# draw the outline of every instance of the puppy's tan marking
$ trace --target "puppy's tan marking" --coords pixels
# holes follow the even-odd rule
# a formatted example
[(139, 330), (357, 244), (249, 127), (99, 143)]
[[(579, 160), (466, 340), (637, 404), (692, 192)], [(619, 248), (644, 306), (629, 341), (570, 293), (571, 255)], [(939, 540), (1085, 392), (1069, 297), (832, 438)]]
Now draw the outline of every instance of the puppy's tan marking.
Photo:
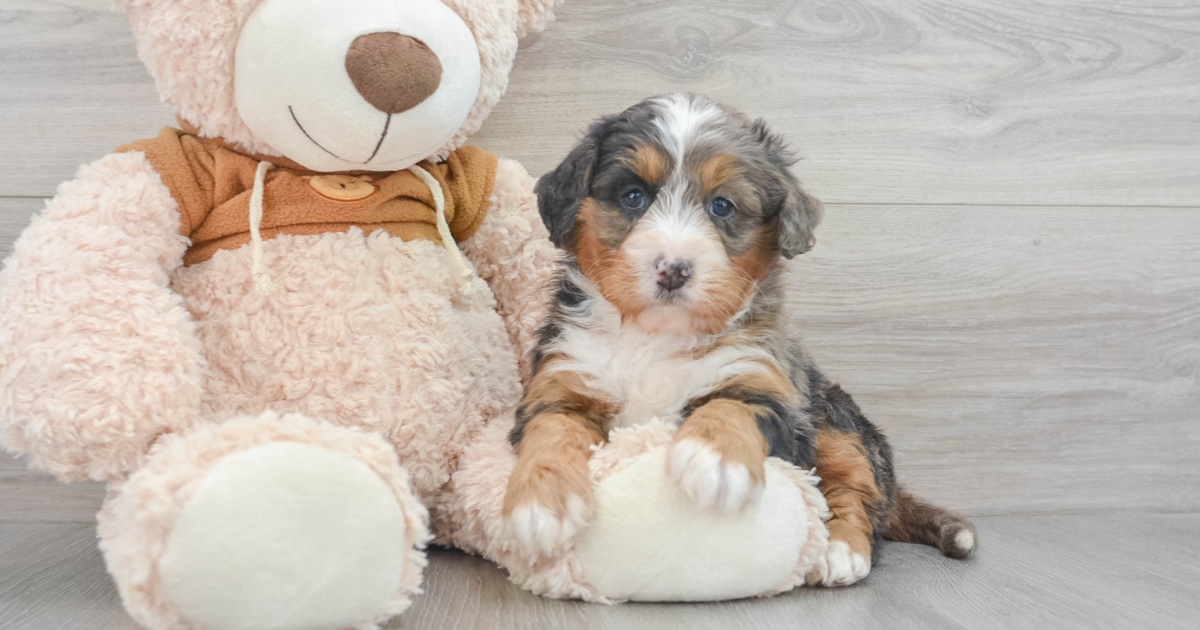
[(841, 432), (828, 428), (822, 428), (818, 434), (815, 443), (817, 455), (816, 471), (821, 480), (819, 486), (826, 498), (832, 516), (826, 524), (830, 534), (830, 541), (845, 541), (852, 551), (870, 559), (873, 529), (866, 508), (884, 499), (876, 485), (866, 451), (858, 434)]
[[(797, 402), (797, 391), (793, 382), (778, 363), (773, 360), (764, 358), (753, 361), (758, 369), (728, 378), (721, 382), (717, 390), (718, 392), (736, 389), (743, 392), (761, 395), (774, 400)], [(749, 344), (745, 340), (738, 341), (744, 335), (731, 335), (729, 339), (724, 340), (719, 346)]]
[(613, 402), (604, 399), (589, 389), (577, 373), (569, 371), (554, 371), (551, 366), (563, 359), (560, 355), (549, 355), (544, 358), (538, 373), (533, 378), (522, 402), (522, 409), (528, 409), (535, 414), (539, 414), (539, 408), (555, 413), (568, 414), (589, 429), (604, 438), (607, 434), (609, 424), (619, 407)]
[(596, 286), (604, 298), (619, 310), (623, 320), (627, 321), (639, 315), (647, 306), (636, 289), (637, 271), (629, 260), (622, 255), (619, 249), (614, 249), (607, 245), (612, 235), (606, 232), (598, 217), (596, 199), (588, 198), (582, 202), (577, 215), (577, 225), (571, 245), (573, 253), (583, 272)]
[(633, 169), (646, 184), (655, 187), (661, 186), (665, 182), (670, 170), (670, 161), (661, 148), (641, 141), (636, 147), (631, 162)]
[(746, 278), (755, 282), (761, 281), (776, 264), (780, 257), (777, 234), (773, 229), (760, 229), (759, 233), (751, 246), (739, 255), (730, 258), (731, 265)]
[(740, 177), (744, 174), (744, 170), (734, 156), (722, 152), (713, 155), (701, 163), (696, 171), (698, 182), (702, 191), (707, 194), (712, 193), (731, 180)]
[(518, 447), (518, 461), (508, 483), (503, 509), (504, 516), (510, 516), (515, 508), (536, 503), (560, 519), (566, 517), (569, 511), (568, 500), (572, 495), (578, 496), (590, 508), (591, 482), (587, 464), (591, 445), (602, 442), (602, 436), (575, 415), (557, 413), (539, 415), (526, 424), (522, 440)]
[(742, 310), (758, 283), (770, 273), (779, 259), (779, 252), (774, 232), (767, 229), (760, 229), (751, 246), (739, 255), (729, 257), (729, 267), (711, 275), (706, 282), (705, 298), (697, 303), (693, 313), (697, 321), (706, 322), (706, 333), (714, 334), (724, 329), (732, 317)]

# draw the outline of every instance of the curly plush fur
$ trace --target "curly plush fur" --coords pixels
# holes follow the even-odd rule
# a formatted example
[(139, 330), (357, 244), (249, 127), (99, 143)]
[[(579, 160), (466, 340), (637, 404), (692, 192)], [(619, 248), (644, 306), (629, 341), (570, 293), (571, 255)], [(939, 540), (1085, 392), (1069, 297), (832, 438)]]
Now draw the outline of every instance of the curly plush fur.
[[(238, 114), (233, 88), (234, 54), (241, 26), (260, 0), (118, 0), (118, 4), (127, 12), (138, 40), (139, 56), (153, 75), (162, 100), (183, 118), (196, 126), (203, 137), (221, 137), (248, 152), (277, 157), (281, 155), (251, 132)], [(505, 91), (517, 48), (517, 38), (544, 29), (553, 17), (553, 8), (563, 0), (443, 0), (472, 27), (482, 64), (482, 81), (475, 104), (460, 130), (434, 155), (435, 159), (443, 159), (476, 132)]]
[(8, 448), (29, 455), (34, 466), (65, 480), (115, 480), (140, 466), (150, 445), (161, 433), (186, 430), (198, 420), (203, 368), (202, 349), (191, 314), (184, 308), (182, 296), (170, 289), (171, 274), (180, 268), (186, 240), (181, 237), (175, 201), (144, 157), (136, 154), (113, 154), (80, 169), (77, 179), (61, 185), (56, 196), (18, 239), (0, 278), (0, 418)]
[[(145, 153), (130, 151), (105, 157), (80, 169), (22, 235), (0, 275), (0, 434), (7, 448), (62, 480), (92, 479), (113, 482), (100, 519), (101, 546), (129, 613), (149, 628), (180, 629), (208, 625), (191, 616), (221, 612), (221, 590), (177, 571), (169, 585), (163, 577), (165, 558), (185, 556), (175, 542), (181, 515), (210, 519), (227, 507), (197, 501), (197, 494), (225, 463), (278, 445), (301, 467), (310, 448), (391, 490), (388, 510), (404, 526), (386, 570), (403, 566), (398, 588), (330, 626), (368, 628), (403, 610), (419, 590), (424, 545), (433, 533), (448, 541), (465, 524), (437, 513), (455, 502), (451, 479), (490, 424), (510, 418), (521, 394), (519, 358), (533, 345), (546, 305), (540, 294), (554, 269), (556, 254), (538, 215), (532, 180), (517, 162), (499, 160), (484, 223), (460, 247), (473, 276), (464, 286), (456, 253), (431, 241), (404, 241), (379, 230), (276, 236), (262, 243), (261, 256), (277, 288), (265, 295), (254, 288), (255, 247), (222, 250), (206, 261), (185, 267), (178, 203)], [(263, 156), (279, 156), (239, 119), (233, 92), (234, 57), (241, 25), (261, 0), (121, 0), (164, 101), (206, 137), (223, 137), (230, 147)], [(558, 0), (444, 0), (473, 32), (483, 73), (473, 109), (449, 141), (428, 158), (444, 157), (477, 129), (505, 89), (519, 35), (545, 27)], [(303, 595), (308, 576), (279, 571), (270, 587)], [(321, 487), (282, 488), (289, 496), (338, 497), (336, 477)], [(283, 560), (306, 553), (274, 545)]]

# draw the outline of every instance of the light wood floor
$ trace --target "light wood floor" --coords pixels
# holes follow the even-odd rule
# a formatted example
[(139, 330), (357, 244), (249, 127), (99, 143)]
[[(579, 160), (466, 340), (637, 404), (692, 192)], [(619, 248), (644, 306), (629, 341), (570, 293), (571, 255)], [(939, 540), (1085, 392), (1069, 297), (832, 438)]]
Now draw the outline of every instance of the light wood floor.
[[(761, 628), (1196, 627), (1200, 622), (1200, 244), (1200, 4), (1194, 0), (1095, 2), (1087, 0), (695, 0), (569, 0), (549, 32), (524, 42), (508, 92), (476, 142), (541, 174), (561, 158), (587, 122), (657, 92), (703, 92), (772, 122), (804, 155), (797, 172), (829, 210), (815, 250), (794, 262), (790, 301), (814, 354), (890, 435), (902, 480), (919, 493), (978, 518), (982, 548), (969, 563), (946, 561), (924, 548), (890, 544), (869, 580), (848, 590), (795, 592), (779, 598), (710, 605), (631, 605), (608, 607), (548, 601), (518, 591), (487, 563), (452, 552), (435, 552), (425, 594), (394, 628)], [(108, 0), (0, 0), (0, 255), (59, 184), (81, 164), (172, 122), (138, 60), (124, 18), (107, 11)], [(97, 554), (91, 520), (104, 491), (96, 484), (61, 485), (0, 454), (0, 628), (130, 628)]]

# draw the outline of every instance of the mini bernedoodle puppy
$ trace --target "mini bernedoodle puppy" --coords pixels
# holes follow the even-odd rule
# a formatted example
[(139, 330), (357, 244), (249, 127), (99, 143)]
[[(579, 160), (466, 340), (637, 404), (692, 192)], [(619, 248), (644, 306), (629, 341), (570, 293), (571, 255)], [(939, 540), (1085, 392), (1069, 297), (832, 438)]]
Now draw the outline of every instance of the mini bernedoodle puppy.
[(929, 544), (954, 558), (967, 558), (976, 547), (976, 533), (968, 520), (902, 492), (896, 484), (889, 445), (846, 392), (823, 376), (790, 333), (781, 260), (810, 250), (823, 211), (820, 202), (806, 194), (789, 170), (795, 159), (780, 137), (738, 112), (693, 94), (650, 98), (619, 114), (598, 120), (563, 162), (536, 184), (540, 210), (553, 242), (568, 254), (557, 281), (553, 307), (534, 354), (534, 373), (510, 436), (519, 458), (507, 488), (503, 512), (515, 537), (531, 551), (549, 551), (574, 535), (590, 516), (591, 494), (587, 460), (592, 446), (605, 440), (609, 430), (657, 418), (680, 425), (667, 457), (668, 473), (697, 504), (733, 512), (760, 494), (766, 456), (780, 457), (804, 469), (815, 468), (830, 508), (828, 553), (808, 577), (810, 583), (833, 586), (853, 583), (868, 574), (879, 539)]

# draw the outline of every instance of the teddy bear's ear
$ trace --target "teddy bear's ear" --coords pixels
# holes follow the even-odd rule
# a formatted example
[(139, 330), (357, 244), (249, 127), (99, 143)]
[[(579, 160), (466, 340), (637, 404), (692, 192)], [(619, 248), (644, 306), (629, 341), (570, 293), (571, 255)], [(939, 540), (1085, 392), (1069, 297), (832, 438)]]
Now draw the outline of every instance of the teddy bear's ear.
[(540, 32), (546, 28), (549, 22), (553, 20), (553, 9), (564, 0), (517, 0), (518, 8), (518, 17), (517, 36), (521, 37)]

